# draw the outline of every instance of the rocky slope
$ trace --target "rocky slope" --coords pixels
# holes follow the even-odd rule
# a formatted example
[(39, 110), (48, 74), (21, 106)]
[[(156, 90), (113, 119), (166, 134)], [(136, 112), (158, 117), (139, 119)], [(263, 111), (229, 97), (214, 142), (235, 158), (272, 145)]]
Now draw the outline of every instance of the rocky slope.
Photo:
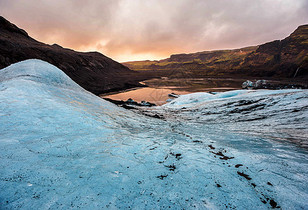
[(259, 46), (255, 46), (232, 50), (225, 50), (209, 51), (187, 54), (179, 54), (171, 55), (170, 58), (158, 61), (149, 61), (127, 62), (123, 64), (134, 70), (174, 70), (176, 69), (190, 71), (195, 75), (204, 76), (216, 76), (228, 74), (233, 75), (242, 75), (266, 77), (273, 77), (289, 78), (293, 77), (300, 78), (308, 78), (308, 25), (301, 25), (291, 35), (283, 40), (278, 40), (266, 43)]
[(96, 94), (138, 86), (140, 86), (137, 80), (137, 73), (117, 62), (116, 62), (100, 53), (96, 52), (78, 52), (68, 49), (66, 49), (56, 44), (52, 45), (48, 45), (37, 41), (32, 38), (24, 31), (0, 16), (0, 69), (1, 69), (17, 62), (28, 59), (41, 59), (58, 67), (76, 82), (84, 88), (92, 93)]
[(297, 28), (290, 36), (282, 40), (278, 40), (270, 42), (264, 44), (259, 46), (257, 50), (249, 54), (241, 65), (239, 69), (248, 70), (252, 70), (254, 74), (259, 75), (266, 75), (270, 76), (275, 75), (285, 77), (308, 77), (308, 25), (302, 25)]

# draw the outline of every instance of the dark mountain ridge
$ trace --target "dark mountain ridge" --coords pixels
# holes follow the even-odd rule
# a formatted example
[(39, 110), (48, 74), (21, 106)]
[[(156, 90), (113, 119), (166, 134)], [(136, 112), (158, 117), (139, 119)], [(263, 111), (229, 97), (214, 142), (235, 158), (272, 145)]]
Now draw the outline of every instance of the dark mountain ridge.
[(289, 36), (282, 40), (277, 40), (270, 42), (261, 45), (232, 50), (222, 50), (208, 51), (185, 54), (175, 54), (170, 56), (169, 58), (157, 61), (147, 61), (125, 62), (123, 64), (134, 70), (183, 70), (188, 72), (192, 75), (205, 76), (238, 75), (242, 75), (260, 77), (297, 78), (303, 79), (308, 77), (308, 25), (301, 25)]
[(40, 59), (48, 62), (58, 67), (76, 82), (84, 88), (92, 93), (97, 94), (140, 86), (138, 78), (138, 73), (131, 70), (127, 67), (97, 52), (79, 52), (69, 49), (64, 48), (56, 44), (50, 45), (39, 42), (29, 36), (26, 31), (24, 31), (0, 16), (0, 69), (8, 66), (11, 64), (28, 59)]

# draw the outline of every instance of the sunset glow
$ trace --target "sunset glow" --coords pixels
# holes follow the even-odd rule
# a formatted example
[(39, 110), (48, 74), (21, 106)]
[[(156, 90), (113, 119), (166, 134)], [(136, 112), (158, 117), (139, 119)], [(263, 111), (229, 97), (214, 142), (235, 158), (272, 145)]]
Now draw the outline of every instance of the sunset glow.
[(217, 49), (235, 48), (259, 44), (288, 36), (290, 32), (295, 30), (297, 26), (308, 22), (308, 0), (266, 0), (248, 1), (244, 0), (232, 1), (220, 0), (216, 1), (202, 0), (187, 1), (155, 0), (144, 1), (138, 0), (116, 0), (110, 1), (106, 0), (82, 1), (68, 0), (55, 2), (51, 0), (38, 1), (32, 0), (16, 0), (6, 1), (0, 0), (0, 12), (4, 17), (13, 22), (19, 27), (25, 29), (31, 36), (40, 41), (50, 44), (56, 43), (64, 47), (82, 51), (98, 51), (118, 61), (149, 60), (165, 58), (175, 53), (185, 53)]

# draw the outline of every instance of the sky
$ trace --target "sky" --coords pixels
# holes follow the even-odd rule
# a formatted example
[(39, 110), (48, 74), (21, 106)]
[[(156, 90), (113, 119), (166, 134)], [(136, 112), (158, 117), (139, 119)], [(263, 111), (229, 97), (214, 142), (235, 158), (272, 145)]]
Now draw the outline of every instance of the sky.
[(118, 62), (140, 60), (150, 60), (166, 58), (172, 54), (197, 52), (206, 50), (229, 49), (237, 48), (261, 44), (269, 41), (285, 38), (300, 25), (308, 23), (308, 0), (0, 0), (0, 15), (27, 31), (30, 36), (42, 42), (50, 44), (56, 43), (64, 47), (80, 51), (98, 51)]

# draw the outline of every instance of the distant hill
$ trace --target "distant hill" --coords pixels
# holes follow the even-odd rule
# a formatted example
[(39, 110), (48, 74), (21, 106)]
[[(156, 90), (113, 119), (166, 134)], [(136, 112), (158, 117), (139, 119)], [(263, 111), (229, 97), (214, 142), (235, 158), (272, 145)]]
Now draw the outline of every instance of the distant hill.
[(300, 78), (308, 78), (308, 25), (302, 25), (297, 28), (290, 36), (282, 40), (278, 40), (266, 43), (261, 45), (232, 50), (222, 50), (208, 51), (186, 54), (179, 54), (171, 55), (169, 58), (157, 61), (145, 61), (125, 62), (124, 65), (134, 70), (185, 70), (190, 72), (199, 76), (216, 76), (229, 74), (230, 75), (243, 75), (263, 77), (278, 77), (289, 78), (293, 77)]
[(29, 36), (26, 31), (24, 31), (0, 16), (0, 69), (8, 66), (11, 64), (28, 59), (32, 59), (34, 58), (43, 60), (58, 67), (82, 87), (95, 94), (118, 90), (133, 87), (140, 86), (136, 78), (138, 73), (131, 70), (125, 66), (97, 52), (77, 52), (73, 50), (64, 48), (56, 44), (50, 45), (39, 42)]

